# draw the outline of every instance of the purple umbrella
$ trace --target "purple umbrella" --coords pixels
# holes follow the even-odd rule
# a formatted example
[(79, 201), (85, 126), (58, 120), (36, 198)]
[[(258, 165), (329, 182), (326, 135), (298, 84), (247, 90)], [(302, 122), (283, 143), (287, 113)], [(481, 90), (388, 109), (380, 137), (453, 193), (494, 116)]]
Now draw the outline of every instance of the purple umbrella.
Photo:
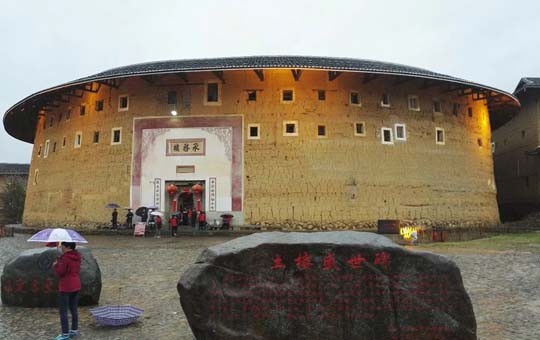
[(79, 233), (75, 231), (70, 229), (56, 228), (49, 228), (42, 230), (35, 234), (29, 239), (26, 241), (31, 242), (42, 242), (46, 243), (51, 242), (67, 242), (84, 243), (88, 243), (88, 241), (82, 237)]
[(90, 311), (98, 323), (105, 326), (122, 326), (130, 324), (134, 322), (145, 312), (141, 309), (130, 305), (109, 305), (91, 309)]

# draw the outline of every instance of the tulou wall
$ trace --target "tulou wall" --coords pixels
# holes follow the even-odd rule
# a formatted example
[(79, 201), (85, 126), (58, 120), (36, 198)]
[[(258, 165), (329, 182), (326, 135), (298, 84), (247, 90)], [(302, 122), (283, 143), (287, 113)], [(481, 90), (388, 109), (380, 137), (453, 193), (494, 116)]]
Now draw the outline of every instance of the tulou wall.
[[(374, 225), (378, 219), (397, 219), (427, 224), (491, 224), (499, 222), (491, 150), (489, 114), (484, 103), (448, 90), (443, 82), (428, 87), (423, 79), (412, 79), (398, 83), (395, 77), (380, 76), (367, 82), (364, 74), (344, 73), (331, 82), (326, 72), (305, 70), (296, 82), (289, 70), (265, 70), (263, 82), (251, 69), (223, 72), (224, 83), (211, 72), (187, 73), (187, 81), (176, 75), (125, 78), (117, 88), (103, 85), (95, 94), (87, 91), (41, 116), (37, 126), (28, 185), (24, 222), (28, 226), (68, 225), (79, 228), (90, 228), (110, 222), (110, 211), (104, 206), (111, 201), (124, 206), (130, 206), (135, 118), (168, 117), (175, 120), (203, 116), (213, 119), (236, 116), (243, 120), (241, 177), (242, 181), (241, 213), (245, 224), (265, 224), (290, 229), (356, 228)], [(219, 81), (220, 103), (204, 105), (208, 81)], [(169, 91), (176, 91), (178, 117), (170, 117)], [(297, 122), (297, 136), (284, 136), (284, 122)], [(382, 127), (392, 129), (393, 144), (382, 144)], [(410, 95), (418, 95), (419, 111), (410, 110), (407, 103)], [(406, 140), (396, 140), (396, 124), (404, 124)], [(128, 110), (119, 110), (119, 97), (123, 95), (129, 95)], [(283, 89), (294, 90), (294, 101), (282, 102)], [(121, 128), (121, 142), (112, 145), (112, 130)], [(258, 139), (249, 139), (249, 127), (258, 126), (260, 135)], [(361, 105), (350, 104), (351, 90), (358, 93)], [(444, 130), (444, 143), (436, 143), (436, 128)], [(389, 95), (390, 107), (381, 107), (382, 94)], [(354, 133), (358, 123), (364, 124), (364, 134)], [(82, 135), (81, 147), (75, 147), (77, 132)], [(440, 102), (442, 112), (434, 112), (434, 100)], [(96, 101), (103, 101), (103, 110), (96, 112)], [(257, 100), (248, 100), (249, 93), (255, 91)], [(99, 141), (94, 143), (94, 133), (99, 131)], [(318, 136), (323, 125), (327, 136)], [(320, 90), (324, 91), (324, 100), (319, 99)], [(80, 110), (80, 105), (85, 105), (84, 116)]]

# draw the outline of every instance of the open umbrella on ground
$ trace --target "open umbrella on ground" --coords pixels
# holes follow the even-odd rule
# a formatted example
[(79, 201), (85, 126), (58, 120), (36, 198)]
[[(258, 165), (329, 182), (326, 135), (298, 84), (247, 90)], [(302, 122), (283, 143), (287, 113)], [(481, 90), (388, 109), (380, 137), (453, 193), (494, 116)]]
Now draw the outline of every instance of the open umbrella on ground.
[(57, 228), (48, 228), (43, 230), (42, 230), (35, 234), (29, 239), (26, 241), (31, 242), (41, 242), (45, 243), (56, 242), (66, 242), (85, 243), (89, 242), (77, 232), (73, 230), (69, 229)]
[(113, 209), (116, 208), (120, 208), (120, 205), (119, 205), (115, 203), (109, 203), (104, 207), (107, 208)]
[(109, 305), (91, 309), (90, 311), (93, 316), (98, 323), (105, 326), (121, 326), (128, 325), (134, 322), (145, 312), (141, 309), (130, 305)]

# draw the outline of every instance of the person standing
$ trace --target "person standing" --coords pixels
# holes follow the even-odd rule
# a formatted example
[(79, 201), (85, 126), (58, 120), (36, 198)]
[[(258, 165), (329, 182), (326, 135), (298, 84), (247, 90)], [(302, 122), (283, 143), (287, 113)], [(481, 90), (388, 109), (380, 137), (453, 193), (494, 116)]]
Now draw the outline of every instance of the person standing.
[(156, 238), (160, 238), (160, 232), (162, 224), (162, 219), (160, 215), (156, 215), (155, 218), (156, 234)]
[(126, 220), (127, 228), (130, 229), (133, 227), (133, 214), (131, 209), (128, 209), (128, 213), (126, 215)]
[(118, 213), (116, 208), (114, 208), (112, 213), (112, 217), (111, 221), (112, 225), (112, 229), (116, 229), (117, 228), (118, 220)]
[(178, 220), (177, 215), (173, 214), (169, 220), (169, 224), (171, 228), (171, 236), (176, 237), (177, 235)]
[[(53, 263), (54, 270), (59, 279), (59, 308), (61, 327), (62, 333), (53, 340), (66, 340), (78, 335), (78, 311), (79, 293), (81, 288), (80, 273), (82, 258), (81, 254), (75, 249), (76, 245), (74, 242), (61, 242), (62, 255), (58, 260)], [(71, 331), (69, 327), (68, 316), (68, 309), (70, 310), (72, 318)]]

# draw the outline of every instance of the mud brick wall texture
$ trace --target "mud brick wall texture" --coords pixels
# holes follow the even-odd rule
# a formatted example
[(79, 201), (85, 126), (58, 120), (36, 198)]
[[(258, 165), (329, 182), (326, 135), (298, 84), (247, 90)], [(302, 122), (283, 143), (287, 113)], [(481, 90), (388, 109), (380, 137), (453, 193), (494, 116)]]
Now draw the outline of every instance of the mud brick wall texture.
[[(90, 228), (110, 222), (110, 211), (103, 207), (111, 201), (129, 207), (133, 156), (132, 152), (134, 118), (169, 117), (168, 91), (177, 91), (179, 116), (241, 116), (243, 120), (242, 212), (246, 224), (272, 224), (291, 229), (354, 228), (375, 224), (377, 219), (396, 219), (437, 223), (475, 223), (484, 225), (498, 222), (488, 109), (483, 102), (446, 90), (444, 86), (425, 87), (423, 79), (412, 79), (398, 84), (394, 78), (382, 76), (368, 82), (363, 81), (365, 75), (358, 73), (344, 73), (331, 82), (326, 71), (306, 70), (296, 82), (290, 70), (265, 70), (263, 82), (252, 70), (224, 71), (224, 84), (211, 72), (188, 73), (188, 82), (175, 75), (165, 75), (155, 78), (130, 77), (122, 79), (118, 88), (102, 85), (96, 93), (88, 92), (44, 113), (37, 124), (24, 217), (24, 223), (30, 226), (63, 225), (79, 228)], [(220, 105), (204, 105), (207, 81), (220, 81)], [(297, 121), (298, 136), (284, 136), (284, 121)], [(392, 128), (393, 144), (387, 146), (381, 142), (382, 127)], [(260, 139), (249, 139), (248, 124), (260, 124)], [(281, 99), (283, 89), (294, 90), (294, 100), (284, 104)], [(419, 111), (410, 110), (407, 103), (410, 95), (418, 96)], [(405, 124), (405, 141), (396, 140), (396, 124)], [(113, 128), (121, 128), (121, 144), (111, 145)], [(128, 110), (119, 110), (120, 95), (129, 95)], [(436, 128), (444, 128), (444, 144), (436, 144)], [(350, 104), (350, 91), (358, 91), (361, 105)], [(355, 135), (355, 123), (365, 123), (365, 136)], [(381, 107), (382, 94), (390, 95), (390, 107)], [(326, 137), (318, 136), (318, 125), (325, 125)], [(77, 132), (82, 134), (81, 147), (74, 147)], [(249, 90), (256, 90), (256, 101), (248, 101)], [(441, 112), (434, 112), (434, 100), (441, 101)], [(96, 101), (103, 100), (103, 110), (96, 111)], [(325, 100), (319, 100), (319, 90), (325, 90)], [(99, 131), (99, 141), (94, 143), (94, 133)], [(80, 105), (85, 105), (84, 116), (80, 112)], [(453, 112), (454, 104), (459, 104), (458, 112)]]

